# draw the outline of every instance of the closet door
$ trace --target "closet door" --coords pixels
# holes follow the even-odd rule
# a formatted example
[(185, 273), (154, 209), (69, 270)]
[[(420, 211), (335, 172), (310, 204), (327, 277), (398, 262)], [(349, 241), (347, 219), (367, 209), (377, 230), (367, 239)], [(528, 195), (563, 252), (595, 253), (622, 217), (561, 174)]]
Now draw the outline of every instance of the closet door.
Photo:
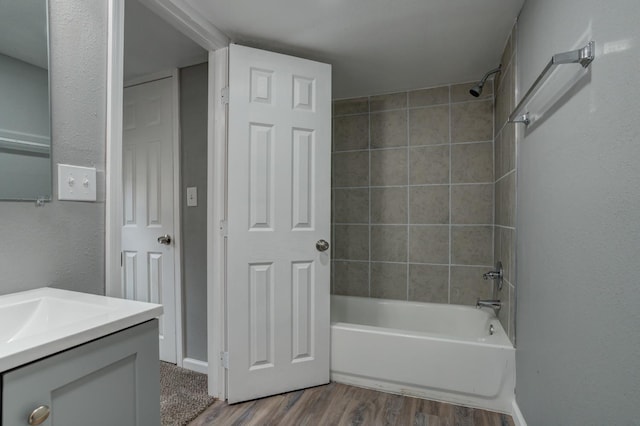
[(327, 383), (330, 379), (330, 320), (329, 316), (330, 280), (329, 244), (330, 226), (331, 68), (325, 64), (231, 44), (229, 57), (228, 208), (227, 296), (229, 365), (228, 376), (228, 401), (232, 403)]

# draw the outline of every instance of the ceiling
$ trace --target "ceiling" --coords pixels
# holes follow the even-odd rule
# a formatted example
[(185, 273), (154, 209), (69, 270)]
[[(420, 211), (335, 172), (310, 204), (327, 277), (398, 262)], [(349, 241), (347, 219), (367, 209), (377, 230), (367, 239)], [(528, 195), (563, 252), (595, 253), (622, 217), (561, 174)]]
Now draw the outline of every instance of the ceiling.
[(390, 92), (477, 80), (488, 70), (497, 67), (505, 43), (524, 0), (257, 0), (184, 0), (236, 43), (294, 55), (329, 63), (333, 68), (333, 98), (341, 98)]
[(124, 69), (124, 80), (127, 81), (156, 72), (189, 66), (207, 61), (208, 55), (205, 50), (136, 0), (126, 0), (125, 5)]
[(47, 21), (47, 12), (46, 3), (42, 0), (0, 0), (0, 53), (23, 61), (47, 70), (48, 66)]

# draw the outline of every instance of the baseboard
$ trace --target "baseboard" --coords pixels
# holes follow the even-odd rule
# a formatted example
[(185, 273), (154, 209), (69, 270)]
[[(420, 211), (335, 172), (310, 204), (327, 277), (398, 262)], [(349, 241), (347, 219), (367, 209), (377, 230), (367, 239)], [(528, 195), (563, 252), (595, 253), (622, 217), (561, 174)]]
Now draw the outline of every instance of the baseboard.
[(182, 367), (196, 372), (204, 374), (208, 374), (208, 363), (203, 361), (198, 360), (191, 358), (184, 358)]
[(518, 405), (515, 399), (514, 398), (513, 404), (512, 417), (514, 421), (515, 426), (527, 426), (527, 424), (521, 411), (520, 410)]

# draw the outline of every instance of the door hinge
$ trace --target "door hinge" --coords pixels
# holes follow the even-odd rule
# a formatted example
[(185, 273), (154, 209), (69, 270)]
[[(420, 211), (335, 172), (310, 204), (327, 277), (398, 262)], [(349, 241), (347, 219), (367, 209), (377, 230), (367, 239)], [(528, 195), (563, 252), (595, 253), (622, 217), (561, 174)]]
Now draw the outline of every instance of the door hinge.
[(121, 250), (121, 267), (123, 267), (123, 256), (124, 258), (123, 253)]
[(228, 223), (226, 220), (222, 220), (221, 222), (220, 220), (220, 231), (223, 237), (227, 237), (228, 235)]
[(220, 358), (221, 364), (223, 368), (228, 369), (229, 367), (229, 356), (228, 352), (224, 351), (225, 352), (220, 352)]
[(221, 90), (221, 104), (225, 105), (228, 104), (229, 104), (229, 87), (226, 87)]

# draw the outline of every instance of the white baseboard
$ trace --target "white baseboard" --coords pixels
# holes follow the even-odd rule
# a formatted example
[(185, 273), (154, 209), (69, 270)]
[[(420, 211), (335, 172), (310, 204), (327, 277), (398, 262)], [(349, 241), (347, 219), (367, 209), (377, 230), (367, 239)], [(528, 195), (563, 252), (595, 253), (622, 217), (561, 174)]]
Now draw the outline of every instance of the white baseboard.
[(515, 399), (514, 398), (513, 404), (512, 417), (514, 421), (515, 426), (527, 426), (527, 424), (521, 411), (520, 410), (518, 405)]
[(184, 358), (182, 367), (196, 372), (204, 374), (208, 374), (208, 363), (206, 362), (190, 358)]

